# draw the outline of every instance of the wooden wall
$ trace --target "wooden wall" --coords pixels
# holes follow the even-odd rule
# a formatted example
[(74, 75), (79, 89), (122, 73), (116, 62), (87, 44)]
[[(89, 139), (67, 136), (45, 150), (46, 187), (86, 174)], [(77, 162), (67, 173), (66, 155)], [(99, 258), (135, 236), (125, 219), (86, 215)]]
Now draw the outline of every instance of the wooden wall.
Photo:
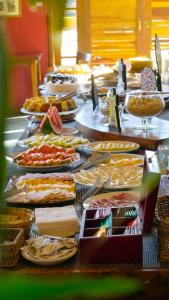
[[(11, 52), (11, 55), (18, 55), (21, 53), (27, 53), (28, 55), (34, 53), (42, 53), (43, 55), (41, 61), (42, 76), (47, 72), (48, 64), (48, 39), (47, 16), (47, 12), (44, 7), (40, 7), (35, 11), (30, 10), (28, 4), (28, 0), (21, 0), (21, 16), (17, 17), (12, 17), (6, 18), (6, 27), (7, 35)], [(12, 68), (11, 98), (12, 105), (15, 109), (19, 109), (26, 98), (32, 96), (32, 90), (30, 74), (30, 67), (21, 65), (23, 66), (17, 66)]]

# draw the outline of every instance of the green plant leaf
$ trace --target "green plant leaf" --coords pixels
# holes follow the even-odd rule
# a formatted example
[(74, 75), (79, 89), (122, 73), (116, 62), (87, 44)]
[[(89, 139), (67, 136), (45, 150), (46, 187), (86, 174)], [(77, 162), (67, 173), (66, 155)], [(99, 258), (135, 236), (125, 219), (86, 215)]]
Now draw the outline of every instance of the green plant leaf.
[[(27, 276), (19, 276), (14, 274), (6, 277), (0, 278), (0, 284), (1, 298), (7, 300), (17, 300), (19, 295), (19, 300), (25, 300), (29, 299), (33, 300), (54, 299), (55, 296), (57, 300), (58, 299), (74, 299), (75, 296), (81, 296), (79, 295), (101, 298), (109, 296), (115, 296), (130, 295), (135, 293), (139, 291), (142, 287), (141, 283), (137, 280), (132, 278), (118, 277), (119, 278), (113, 277), (94, 278), (75, 276), (63, 277), (54, 279), (50, 277), (50, 282), (48, 278), (42, 279), (44, 278), (39, 279), (36, 277), (32, 278)], [(7, 288), (10, 286), (10, 289)]]
[(1, 197), (4, 186), (4, 184), (6, 173), (6, 166), (5, 157), (4, 142), (3, 144), (4, 139), (5, 123), (5, 118), (7, 115), (8, 108), (9, 90), (9, 57), (7, 45), (4, 33), (1, 27), (0, 29), (0, 81), (1, 85), (0, 90), (0, 207), (1, 205), (2, 200), (1, 202), (2, 197)]

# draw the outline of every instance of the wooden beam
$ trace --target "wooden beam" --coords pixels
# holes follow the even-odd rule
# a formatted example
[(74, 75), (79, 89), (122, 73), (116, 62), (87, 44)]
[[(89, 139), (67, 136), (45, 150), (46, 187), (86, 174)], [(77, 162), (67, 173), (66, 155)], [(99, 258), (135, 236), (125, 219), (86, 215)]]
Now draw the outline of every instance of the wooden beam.
[(151, 43), (151, 28), (152, 8), (152, 0), (137, 0), (137, 26), (136, 35), (137, 39), (136, 43), (137, 55), (147, 56), (150, 57)]
[(83, 52), (91, 52), (91, 26), (90, 11), (91, 13), (90, 2), (92, 0), (77, 0), (77, 21), (78, 39), (78, 51)]

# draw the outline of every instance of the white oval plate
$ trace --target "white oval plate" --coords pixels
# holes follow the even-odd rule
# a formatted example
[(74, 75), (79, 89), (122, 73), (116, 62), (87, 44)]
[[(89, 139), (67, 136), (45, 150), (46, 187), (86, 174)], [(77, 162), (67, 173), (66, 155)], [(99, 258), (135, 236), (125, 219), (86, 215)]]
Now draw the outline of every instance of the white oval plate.
[[(107, 164), (106, 162), (101, 164), (102, 166), (106, 166), (106, 165), (118, 167), (119, 166), (130, 166), (135, 165), (140, 166), (144, 164), (144, 156), (142, 155), (127, 153), (117, 153), (113, 154), (112, 155), (107, 161)], [(123, 161), (124, 159), (124, 161), (124, 163), (118, 164), (118, 161)], [(132, 159), (135, 160), (134, 159), (136, 160), (135, 164), (133, 160), (133, 162), (132, 163)], [(113, 162), (115, 163), (110, 163), (111, 160), (115, 161)], [(125, 160), (129, 160), (127, 161), (125, 161)]]
[(28, 260), (33, 263), (38, 264), (36, 265), (47, 266), (52, 265), (59, 264), (67, 260), (76, 254), (77, 250), (77, 248), (76, 247), (71, 250), (69, 254), (65, 255), (64, 257), (58, 258), (57, 257), (48, 259), (38, 258), (36, 258), (28, 254), (25, 249), (21, 249), (21, 253), (23, 257), (27, 260)]
[[(66, 136), (73, 135), (78, 133), (78, 130), (75, 128), (68, 128), (64, 127), (61, 133), (56, 135), (56, 136), (61, 135)], [(27, 139), (20, 140), (18, 141), (18, 145), (25, 148), (29, 148), (29, 146), (23, 142), (29, 138), (25, 138)], [(33, 142), (35, 139), (32, 139)], [(33, 135), (32, 137), (34, 137)]]
[[(122, 191), (118, 192), (120, 191), (114, 192), (104, 193), (92, 196), (93, 197), (90, 197), (84, 201), (83, 206), (85, 208), (90, 208), (90, 205), (93, 201), (98, 200), (105, 199), (103, 198), (109, 199), (113, 196), (124, 193), (134, 194), (132, 195), (138, 196), (138, 200), (139, 199), (140, 193), (139, 191), (133, 191), (123, 190), (125, 191)], [(124, 205), (119, 205), (122, 206), (127, 206), (133, 204), (133, 203), (128, 202), (128, 204)], [(114, 206), (117, 207), (119, 206)]]
[[(46, 115), (47, 112), (31, 112), (24, 108), (21, 108), (20, 111), (25, 114), (33, 115), (38, 116), (42, 116)], [(76, 108), (76, 109), (63, 112), (59, 112), (59, 115), (64, 116), (71, 114), (74, 114), (78, 112), (79, 110), (79, 108)]]
[(78, 133), (78, 130), (75, 128), (67, 128), (65, 127), (61, 130), (63, 131), (59, 134), (61, 135), (65, 135), (65, 136), (69, 135), (73, 135)]
[[(89, 143), (90, 144), (86, 145), (86, 149), (90, 151), (94, 151), (102, 153), (109, 152), (115, 153), (122, 152), (129, 152), (134, 151), (138, 149), (139, 149), (140, 145), (136, 143), (132, 142), (124, 141), (120, 141), (120, 140), (118, 141), (104, 141)], [(102, 149), (100, 149), (101, 147), (102, 144), (104, 148)], [(114, 147), (114, 149), (110, 148), (113, 147)], [(118, 149), (115, 149), (116, 148)]]
[(21, 108), (20, 111), (25, 114), (33, 115), (38, 116), (43, 116), (47, 113), (45, 112), (31, 112), (24, 108)]
[(59, 115), (63, 116), (62, 115), (64, 116), (77, 113), (79, 110), (79, 108), (76, 108), (76, 109), (63, 112), (59, 112)]
[[(98, 167), (87, 170), (82, 170), (79, 172), (75, 173), (75, 182), (82, 185), (91, 186), (96, 185), (94, 186), (99, 187), (102, 183), (103, 182), (104, 184), (104, 180), (108, 180), (110, 177), (110, 182), (107, 183), (105, 187), (109, 189), (110, 189), (118, 190), (125, 189), (131, 188), (129, 189), (140, 187), (141, 185), (142, 178), (143, 174), (143, 168), (139, 166), (122, 166), (118, 167), (106, 166), (98, 166)], [(102, 180), (101, 182), (97, 182), (97, 178), (98, 174)], [(134, 177), (136, 176), (135, 180), (130, 180)]]
[(10, 163), (11, 163), (16, 166), (23, 169), (23, 170), (30, 171), (48, 172), (51, 171), (51, 172), (55, 171), (55, 170), (66, 166), (66, 167), (70, 166), (75, 163), (79, 161), (80, 161), (80, 156), (77, 152), (76, 155), (77, 159), (72, 162), (68, 164), (64, 164), (48, 166), (32, 166), (20, 165), (14, 162), (12, 157), (6, 156), (7, 161)]

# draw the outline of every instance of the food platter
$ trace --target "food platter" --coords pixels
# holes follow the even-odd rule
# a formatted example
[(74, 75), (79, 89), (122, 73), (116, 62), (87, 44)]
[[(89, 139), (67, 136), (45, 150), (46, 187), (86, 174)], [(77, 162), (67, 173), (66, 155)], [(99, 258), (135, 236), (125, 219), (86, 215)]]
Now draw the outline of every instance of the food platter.
[[(106, 166), (98, 166), (100, 167), (96, 167), (89, 170), (80, 170), (82, 171), (76, 173), (75, 175), (75, 179), (76, 183), (83, 185), (90, 186), (94, 186), (98, 187), (103, 185), (104, 188), (113, 189), (119, 189), (117, 190), (132, 188), (140, 187), (141, 185), (143, 172), (143, 168), (138, 166), (122, 166), (118, 167)], [(105, 186), (104, 182), (106, 182)]]
[(70, 250), (68, 254), (63, 256), (64, 257), (57, 257), (57, 256), (53, 258), (49, 259), (37, 258), (32, 256), (23, 248), (22, 250), (21, 248), (21, 253), (24, 258), (29, 261), (38, 265), (43, 266), (50, 266), (62, 263), (75, 255), (77, 251), (77, 248), (72, 248), (74, 249)]
[(76, 158), (73, 162), (69, 163), (65, 163), (57, 165), (47, 166), (32, 166), (20, 165), (16, 163), (14, 163), (14, 165), (20, 168), (21, 168), (26, 171), (30, 171), (43, 172), (52, 172), (60, 168), (65, 167), (70, 167), (75, 163), (80, 162), (80, 156), (77, 152), (76, 154)]
[(36, 116), (42, 116), (42, 117), (47, 113), (45, 112), (31, 112), (26, 109), (22, 107), (20, 110), (22, 113), (31, 115)]
[[(31, 115), (35, 116), (39, 116), (43, 117), (46, 113), (47, 112), (31, 112), (24, 108), (21, 108), (20, 110), (22, 113)], [(66, 116), (72, 114), (76, 114), (79, 110), (79, 108), (77, 108), (72, 110), (60, 112), (59, 111), (59, 115), (62, 116)]]
[[(36, 193), (30, 192), (31, 193), (26, 192), (22, 192), (15, 194), (13, 194), (13, 190), (11, 190), (11, 192), (12, 196), (11, 197), (9, 192), (7, 197), (5, 199), (7, 203), (18, 205), (22, 204), (27, 205), (37, 205), (60, 204), (75, 200), (75, 193), (69, 193), (69, 195), (67, 195), (67, 193), (62, 191), (61, 198), (58, 193), (53, 190), (51, 190), (51, 194), (49, 194), (50, 190), (48, 191), (48, 195), (44, 191), (44, 198), (41, 198), (40, 199), (39, 195), (42, 197), (43, 193), (43, 192)], [(49, 197), (48, 198), (48, 199), (45, 198)]]
[[(53, 237), (52, 239), (48, 238), (42, 236), (42, 237), (31, 239), (27, 241), (27, 245), (21, 248), (21, 253), (24, 258), (29, 261), (38, 265), (45, 266), (53, 265), (61, 263), (67, 260), (76, 254), (77, 250), (76, 241), (72, 242), (73, 239), (59, 238), (55, 238)], [(69, 245), (66, 245), (66, 241), (68, 241), (67, 244)], [(71, 245), (69, 241), (70, 239), (71, 241)], [(39, 242), (40, 239), (40, 244)]]
[(129, 153), (120, 153), (116, 154), (112, 154), (112, 156), (106, 161), (101, 165), (106, 166), (127, 166), (136, 165), (140, 166), (144, 164), (144, 156), (142, 155), (133, 154)]
[[(26, 139), (21, 140), (17, 143), (22, 147), (25, 147), (30, 148), (35, 146), (39, 146), (43, 144), (55, 145), (58, 146), (67, 148), (72, 147), (78, 147), (88, 143), (88, 140), (81, 137), (75, 137), (72, 135), (65, 135), (63, 134), (62, 136), (56, 135), (53, 133), (49, 133), (51, 134), (44, 135), (40, 133), (38, 133)], [(70, 132), (74, 132), (72, 131), (70, 130)], [(68, 132), (66, 133), (69, 133), (69, 129)]]
[(78, 133), (78, 129), (74, 128), (63, 127), (62, 132), (61, 130), (61, 135), (65, 135), (63, 136), (69, 135), (73, 135)]
[(87, 144), (85, 148), (90, 151), (94, 151), (102, 153), (108, 152), (112, 152), (116, 153), (121, 152), (129, 152), (134, 151), (139, 149), (140, 145), (137, 143), (125, 141), (101, 141), (99, 142), (95, 142)]
[(13, 164), (13, 165), (26, 171), (37, 172), (54, 172), (54, 171), (63, 167), (70, 167), (75, 163), (80, 162), (80, 156), (77, 152), (76, 155), (76, 156), (74, 161), (69, 163), (65, 163), (56, 165), (46, 166), (39, 166), (23, 165), (16, 163), (12, 157), (6, 156), (6, 158), (8, 162)]
[(38, 173), (27, 173), (26, 175), (22, 175), (18, 177), (13, 177), (9, 182), (6, 189), (5, 196), (6, 201), (10, 203), (21, 204), (46, 204), (61, 203), (74, 200), (76, 196), (76, 191), (74, 177), (71, 173), (44, 173), (46, 174)]
[(72, 114), (76, 114), (79, 110), (79, 108), (78, 108), (71, 110), (63, 112), (65, 111), (62, 112), (59, 112), (59, 115), (62, 116), (66, 116)]
[(132, 205), (139, 202), (140, 191), (123, 191), (121, 192), (112, 192), (95, 195), (89, 198), (84, 201), (83, 206), (85, 208), (89, 208), (108, 207), (118, 207)]

